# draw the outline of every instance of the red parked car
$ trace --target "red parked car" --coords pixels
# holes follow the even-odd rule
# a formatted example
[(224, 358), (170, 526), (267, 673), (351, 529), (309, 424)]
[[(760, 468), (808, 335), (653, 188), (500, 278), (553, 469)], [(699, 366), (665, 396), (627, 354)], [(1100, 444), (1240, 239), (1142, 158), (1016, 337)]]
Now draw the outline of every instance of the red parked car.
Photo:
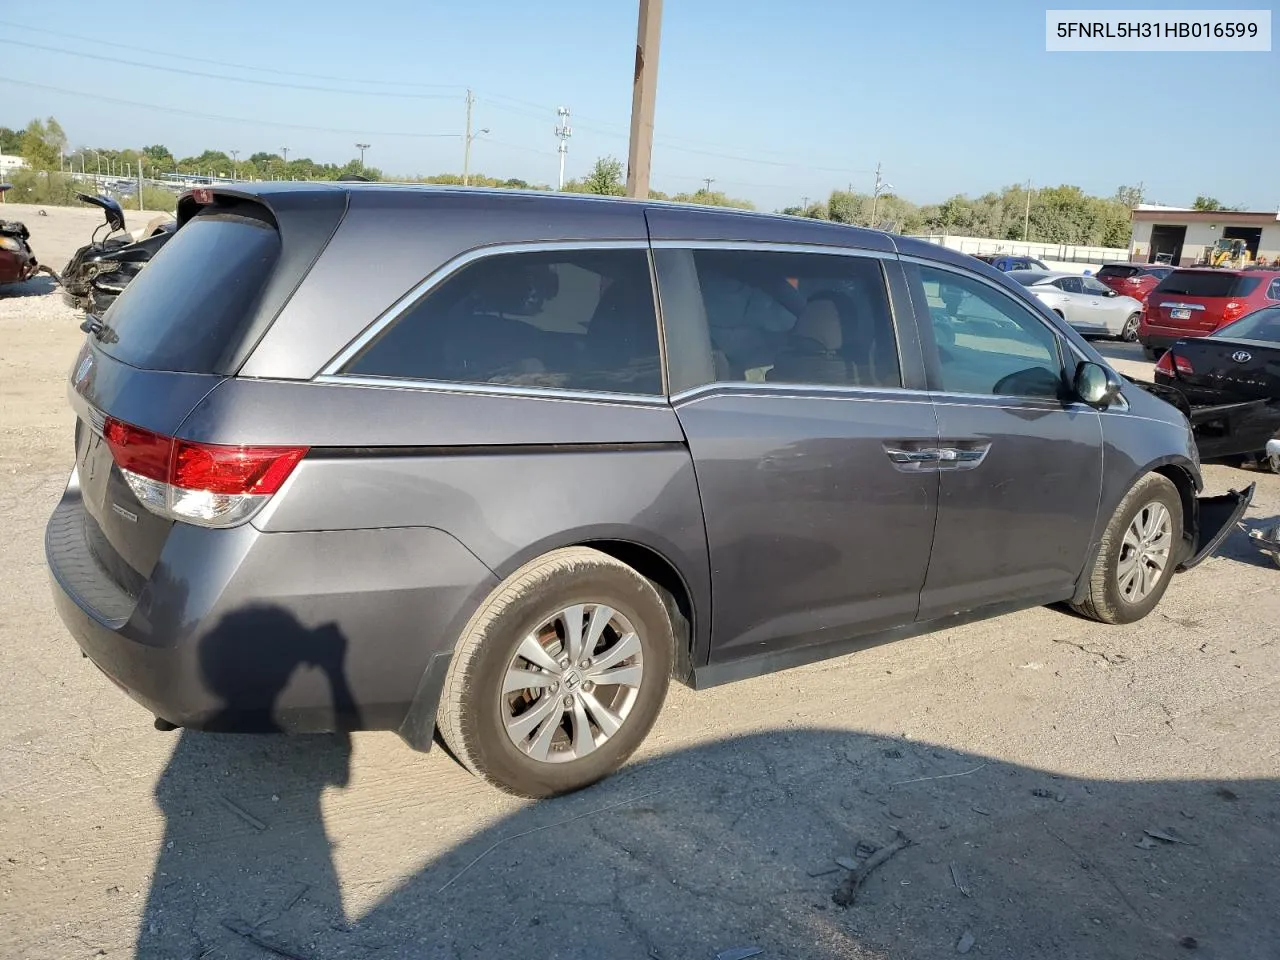
[(1260, 308), (1280, 304), (1280, 270), (1229, 270), (1209, 268), (1176, 269), (1149, 293), (1141, 315), (1137, 336), (1148, 359), (1155, 359), (1178, 339), (1208, 336), (1220, 327)]
[(1173, 272), (1176, 268), (1170, 265), (1131, 263), (1104, 264), (1095, 275), (1097, 279), (1120, 295), (1130, 297), (1144, 303), (1147, 296), (1159, 283)]

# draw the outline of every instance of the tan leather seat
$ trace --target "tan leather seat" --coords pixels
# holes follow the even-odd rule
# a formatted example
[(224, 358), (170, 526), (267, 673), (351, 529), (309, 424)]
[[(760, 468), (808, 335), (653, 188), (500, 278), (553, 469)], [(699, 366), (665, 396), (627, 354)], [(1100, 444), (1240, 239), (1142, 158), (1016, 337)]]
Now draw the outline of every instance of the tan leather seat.
[(771, 382), (831, 384), (845, 384), (850, 382), (849, 369), (839, 352), (843, 344), (843, 334), (841, 320), (836, 304), (830, 299), (817, 297), (805, 307), (789, 337), (787, 348), (778, 356), (766, 379)]

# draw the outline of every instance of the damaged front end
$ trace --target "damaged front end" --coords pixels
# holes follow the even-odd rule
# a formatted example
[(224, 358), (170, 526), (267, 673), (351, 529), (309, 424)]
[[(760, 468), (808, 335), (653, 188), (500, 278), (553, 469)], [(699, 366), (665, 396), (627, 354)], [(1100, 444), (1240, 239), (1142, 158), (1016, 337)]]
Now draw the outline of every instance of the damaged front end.
[(1178, 570), (1183, 571), (1191, 569), (1213, 554), (1230, 533), (1239, 523), (1250, 504), (1257, 484), (1251, 484), (1242, 491), (1233, 490), (1223, 495), (1195, 498), (1193, 519), (1194, 543), (1191, 555), (1179, 565)]

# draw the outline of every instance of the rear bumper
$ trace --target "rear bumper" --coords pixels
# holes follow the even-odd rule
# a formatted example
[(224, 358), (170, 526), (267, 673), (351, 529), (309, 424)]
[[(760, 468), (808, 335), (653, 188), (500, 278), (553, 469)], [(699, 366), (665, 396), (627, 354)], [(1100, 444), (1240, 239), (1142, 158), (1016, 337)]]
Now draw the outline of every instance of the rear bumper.
[(1137, 339), (1143, 346), (1159, 349), (1166, 349), (1178, 340), (1208, 336), (1213, 331), (1158, 326), (1146, 323), (1140, 323), (1137, 333)]
[(175, 524), (156, 567), (136, 598), (114, 585), (86, 546), (78, 487), (74, 477), (46, 530), (46, 550), (56, 609), (84, 653), (116, 684), (151, 713), (178, 726), (209, 730), (315, 732), (342, 729), (399, 729), (412, 708), (416, 716), (433, 718), (435, 705), (420, 703), (428, 666), (439, 654), (448, 654), (468, 615), (497, 581), (491, 572), (455, 539), (439, 530), (419, 528), (264, 534), (249, 525), (218, 531)]

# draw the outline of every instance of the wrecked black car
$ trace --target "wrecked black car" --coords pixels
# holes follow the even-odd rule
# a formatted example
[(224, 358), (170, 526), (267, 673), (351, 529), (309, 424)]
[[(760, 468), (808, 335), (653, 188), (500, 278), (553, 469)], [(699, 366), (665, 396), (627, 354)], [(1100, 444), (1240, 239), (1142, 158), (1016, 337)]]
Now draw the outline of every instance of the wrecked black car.
[(1139, 384), (1179, 408), (1191, 421), (1201, 459), (1255, 458), (1280, 474), (1280, 458), (1268, 453), (1268, 441), (1280, 434), (1280, 307), (1265, 307), (1218, 329), (1210, 336), (1178, 340), (1164, 353), (1154, 369), (1155, 384)]
[(177, 224), (172, 218), (165, 216), (154, 218), (138, 237), (126, 231), (124, 213), (118, 202), (107, 196), (77, 194), (79, 200), (104, 209), (105, 222), (96, 228), (89, 244), (78, 249), (60, 275), (64, 299), (76, 309), (100, 316), (131, 281), (166, 243)]

